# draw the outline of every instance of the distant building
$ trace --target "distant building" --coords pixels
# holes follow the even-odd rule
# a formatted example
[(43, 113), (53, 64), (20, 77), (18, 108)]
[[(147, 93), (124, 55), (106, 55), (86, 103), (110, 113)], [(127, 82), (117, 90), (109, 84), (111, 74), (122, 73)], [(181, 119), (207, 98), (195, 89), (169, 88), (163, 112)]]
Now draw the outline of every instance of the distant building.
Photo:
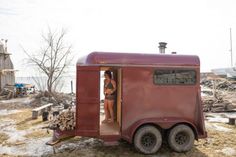
[(215, 75), (225, 78), (236, 79), (236, 68), (234, 67), (230, 68), (226, 68), (212, 69), (212, 71)]
[(7, 48), (7, 40), (2, 40), (4, 39), (0, 40), (0, 91), (7, 85), (14, 85), (15, 83), (15, 73), (13, 64), (10, 58), (11, 53), (8, 53)]

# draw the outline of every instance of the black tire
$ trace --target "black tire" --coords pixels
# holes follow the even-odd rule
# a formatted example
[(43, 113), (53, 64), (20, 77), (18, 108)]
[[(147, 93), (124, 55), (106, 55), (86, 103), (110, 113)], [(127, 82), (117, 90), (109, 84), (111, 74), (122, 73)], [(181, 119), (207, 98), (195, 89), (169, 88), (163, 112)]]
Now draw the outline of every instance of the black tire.
[(153, 126), (147, 125), (148, 126), (141, 127), (136, 133), (134, 137), (134, 145), (136, 149), (142, 153), (147, 154), (151, 154), (155, 153), (160, 149), (162, 142), (162, 136), (160, 132), (157, 128)]
[(185, 152), (190, 150), (193, 146), (195, 138), (193, 130), (188, 126), (183, 124), (179, 125), (178, 125), (171, 129), (168, 136), (168, 143), (169, 145), (174, 151), (179, 152)]

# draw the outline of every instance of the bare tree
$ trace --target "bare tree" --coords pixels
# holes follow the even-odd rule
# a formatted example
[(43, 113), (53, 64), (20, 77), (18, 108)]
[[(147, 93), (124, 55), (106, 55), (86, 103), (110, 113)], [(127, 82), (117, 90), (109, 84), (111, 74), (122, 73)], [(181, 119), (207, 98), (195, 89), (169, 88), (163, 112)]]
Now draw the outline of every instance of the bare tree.
[(54, 93), (58, 83), (60, 79), (61, 81), (61, 76), (65, 73), (72, 59), (71, 54), (71, 45), (66, 44), (65, 39), (66, 32), (63, 28), (61, 31), (54, 31), (53, 33), (49, 27), (47, 34), (42, 34), (43, 44), (41, 47), (40, 51), (34, 54), (32, 54), (28, 53), (24, 48), (23, 50), (28, 57), (28, 61), (34, 65), (35, 65), (38, 70), (46, 75), (47, 79), (46, 86), (47, 84), (47, 90), (52, 97)]
[(46, 82), (43, 76), (44, 75), (39, 74), (40, 75), (32, 76), (30, 77), (36, 85), (37, 89), (40, 91), (45, 91), (46, 89), (46, 85), (47, 87)]

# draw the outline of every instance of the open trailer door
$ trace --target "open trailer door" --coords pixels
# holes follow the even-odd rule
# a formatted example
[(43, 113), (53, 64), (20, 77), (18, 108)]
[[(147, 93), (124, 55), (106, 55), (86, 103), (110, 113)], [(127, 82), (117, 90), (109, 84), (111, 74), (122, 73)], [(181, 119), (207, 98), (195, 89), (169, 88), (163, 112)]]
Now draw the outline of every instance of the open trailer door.
[(77, 100), (76, 107), (76, 123), (77, 135), (91, 137), (95, 137), (99, 136), (99, 123), (100, 101), (100, 71), (99, 67), (95, 66), (78, 66), (77, 69), (77, 89), (76, 102)]

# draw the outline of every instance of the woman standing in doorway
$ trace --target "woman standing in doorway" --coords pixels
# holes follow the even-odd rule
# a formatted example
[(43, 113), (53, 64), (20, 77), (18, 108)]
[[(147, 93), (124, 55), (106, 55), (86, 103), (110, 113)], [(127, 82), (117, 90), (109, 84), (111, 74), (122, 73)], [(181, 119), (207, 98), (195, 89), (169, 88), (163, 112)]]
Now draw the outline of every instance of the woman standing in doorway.
[(116, 83), (112, 78), (112, 76), (111, 71), (108, 70), (104, 72), (104, 78), (105, 76), (104, 83), (104, 92), (105, 98), (104, 102), (105, 118), (102, 122), (105, 123), (109, 122), (113, 123), (114, 121), (114, 113), (113, 108), (115, 96), (116, 87)]

